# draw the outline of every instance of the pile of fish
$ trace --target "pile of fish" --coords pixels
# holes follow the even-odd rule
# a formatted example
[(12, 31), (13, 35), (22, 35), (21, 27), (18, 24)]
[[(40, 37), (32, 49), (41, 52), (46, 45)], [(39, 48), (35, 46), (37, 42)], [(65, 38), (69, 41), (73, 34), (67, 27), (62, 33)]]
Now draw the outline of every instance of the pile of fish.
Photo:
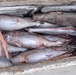
[[(9, 53), (10, 59), (6, 58), (5, 53), (3, 49), (2, 43), (0, 41), (0, 68), (13, 66), (16, 65), (23, 63), (35, 63), (50, 60), (56, 60), (58, 59), (72, 56), (73, 51), (75, 51), (76, 47), (76, 14), (74, 13), (76, 10), (76, 5), (55, 5), (41, 6), (41, 9), (39, 6), (35, 6), (37, 7), (30, 5), (32, 6), (16, 7), (9, 7), (9, 9), (6, 8), (8, 7), (4, 7), (8, 10), (1, 10), (5, 8), (0, 8), (0, 32), (1, 31), (6, 42), (7, 49)], [(22, 10), (14, 11), (16, 10), (20, 8), (22, 8)], [(16, 9), (15, 10), (11, 10), (14, 9)], [(26, 11), (28, 12), (25, 12)], [(72, 13), (69, 13), (70, 12)]]

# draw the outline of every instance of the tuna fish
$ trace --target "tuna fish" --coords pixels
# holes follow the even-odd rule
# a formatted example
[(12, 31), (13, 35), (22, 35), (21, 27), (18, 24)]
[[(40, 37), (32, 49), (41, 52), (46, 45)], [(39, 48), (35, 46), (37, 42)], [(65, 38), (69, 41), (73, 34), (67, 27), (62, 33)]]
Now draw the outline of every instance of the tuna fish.
[(47, 34), (60, 35), (66, 35), (67, 34), (72, 35), (72, 33), (76, 33), (76, 30), (74, 28), (70, 27), (59, 27), (57, 28), (29, 28), (28, 31), (31, 32), (40, 33)]
[(55, 42), (57, 41), (53, 42), (55, 41), (50, 41), (43, 37), (39, 35), (25, 32), (9, 32), (5, 34), (4, 35), (5, 40), (9, 43), (9, 44), (21, 47), (23, 47), (31, 49), (35, 48), (46, 47), (56, 46), (60, 46), (64, 43), (59, 41)]
[(55, 41), (53, 42), (58, 41), (60, 41), (64, 43), (65, 45), (71, 42), (73, 39), (69, 38), (65, 39), (58, 36), (48, 35), (43, 35), (45, 38), (51, 41)]
[(12, 58), (11, 59), (12, 63), (15, 64), (20, 64), (22, 62), (28, 63), (32, 63), (41, 62), (42, 61), (51, 59), (64, 54), (68, 52), (66, 51), (61, 51), (63, 50), (59, 51), (61, 50), (57, 51), (59, 50), (54, 50), (50, 48), (46, 48), (48, 49), (43, 49), (37, 50), (39, 49), (30, 51), (23, 53), (22, 53)]
[(26, 27), (35, 26), (40, 26), (42, 24), (39, 22), (34, 22), (31, 20), (29, 20), (18, 17), (6, 15), (0, 15), (0, 30), (5, 30), (10, 31), (22, 29)]
[(40, 8), (38, 6), (34, 5), (22, 5), (24, 6), (20, 5), (22, 6), (11, 6), (1, 7), (0, 10), (0, 14), (8, 14), (13, 15), (20, 16), (24, 14), (26, 14), (30, 12), (32, 12), (29, 14), (32, 14), (38, 10)]
[(75, 4), (65, 5), (47, 5), (42, 8), (41, 11), (42, 12), (44, 13), (54, 11), (60, 12), (61, 11), (69, 12), (73, 12), (76, 11), (76, 2)]

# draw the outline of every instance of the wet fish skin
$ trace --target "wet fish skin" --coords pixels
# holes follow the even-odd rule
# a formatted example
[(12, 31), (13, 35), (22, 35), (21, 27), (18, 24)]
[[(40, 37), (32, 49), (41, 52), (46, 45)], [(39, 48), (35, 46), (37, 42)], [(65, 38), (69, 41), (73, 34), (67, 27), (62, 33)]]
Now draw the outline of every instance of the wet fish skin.
[(74, 13), (70, 13), (56, 12), (51, 12), (47, 14), (38, 14), (33, 16), (33, 20), (38, 21), (51, 23), (59, 26), (76, 26), (75, 23), (76, 25), (76, 14)]
[(65, 39), (58, 36), (50, 35), (44, 35), (43, 33), (42, 37), (43, 36), (47, 39), (51, 41), (57, 41), (59, 40), (66, 41), (64, 40), (69, 41), (69, 39)]
[(50, 5), (44, 6), (41, 10), (41, 12), (45, 13), (50, 12), (57, 11), (58, 12), (62, 12), (60, 11), (64, 12), (62, 11), (67, 12), (72, 12), (76, 11), (76, 4), (72, 5)]
[(9, 33), (4, 34), (4, 37), (7, 42), (8, 43), (12, 45), (22, 47), (31, 49), (35, 48), (46, 47), (56, 46), (60, 46), (64, 43), (62, 42), (58, 42), (60, 41), (54, 42), (50, 41), (45, 38), (42, 36), (30, 33), (24, 32), (15, 32), (17, 33), (11, 32), (7, 32)]
[(48, 60), (57, 56), (63, 55), (63, 54), (68, 52), (66, 51), (59, 51), (61, 50), (57, 51), (59, 50), (54, 50), (50, 48), (46, 48), (48, 49), (44, 49), (38, 50), (39, 49), (35, 50), (29, 51), (18, 55), (12, 58), (11, 57), (11, 62), (12, 60), (13, 64), (20, 64), (21, 62), (30, 63), (35, 63), (40, 62), (46, 60)]
[(45, 38), (51, 41), (60, 41), (64, 43), (65, 43), (65, 45), (72, 41), (72, 39), (71, 38), (65, 39), (58, 36), (50, 35), (43, 35)]
[[(58, 26), (57, 25), (45, 22), (43, 22), (43, 24), (42, 22), (40, 26), (35, 26), (35, 28), (49, 28), (50, 27), (51, 28), (56, 27), (60, 27)], [(30, 26), (30, 28), (31, 28), (31, 27)]]
[(74, 29), (75, 28), (69, 27), (59, 27), (57, 28), (29, 28), (28, 30), (29, 32), (40, 33), (48, 34), (59, 35), (71, 34), (75, 32), (76, 32)]
[[(4, 14), (8, 15), (8, 14), (13, 16), (22, 17), (24, 16), (22, 15), (26, 15), (30, 12), (26, 10), (15, 10), (17, 11), (5, 12), (1, 12)], [(0, 12), (0, 14), (1, 14), (1, 13)]]
[(8, 59), (4, 57), (0, 56), (0, 68), (10, 67), (13, 66), (12, 62)]
[(26, 10), (27, 11), (32, 11), (30, 10), (35, 11), (39, 10), (37, 9), (39, 8), (35, 5), (27, 5), (23, 6), (11, 6), (1, 7), (0, 12), (0, 14), (4, 14), (13, 12), (20, 13), (18, 12), (24, 13), (22, 11)]
[(8, 44), (7, 45), (7, 49), (9, 53), (14, 53), (19, 52), (23, 52), (27, 51), (27, 48), (24, 48), (15, 46)]
[(42, 25), (38, 22), (33, 22), (32, 20), (28, 20), (18, 17), (7, 15), (0, 15), (0, 30), (5, 30), (10, 31), (22, 29), (26, 27), (35, 26), (39, 26)]

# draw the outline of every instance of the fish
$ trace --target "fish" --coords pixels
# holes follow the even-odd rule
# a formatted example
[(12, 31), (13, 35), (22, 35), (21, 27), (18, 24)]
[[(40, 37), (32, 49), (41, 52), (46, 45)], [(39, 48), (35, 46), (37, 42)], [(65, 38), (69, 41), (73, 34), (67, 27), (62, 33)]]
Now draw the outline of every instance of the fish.
[(28, 50), (29, 49), (25, 48), (15, 46), (8, 44), (7, 45), (7, 49), (9, 53), (13, 53), (20, 52), (24, 52)]
[(39, 22), (35, 22), (30, 19), (30, 20), (25, 19), (18, 17), (10, 15), (0, 15), (0, 30), (3, 31), (1, 30), (5, 31), (3, 30), (7, 31), (11, 31), (18, 30), (28, 27), (35, 26), (40, 26), (42, 24)]
[(60, 40), (65, 41), (69, 41), (69, 38), (66, 39), (58, 36), (50, 35), (46, 35), (42, 34), (42, 36), (43, 36), (47, 39), (51, 41), (59, 41)]
[(0, 56), (0, 68), (10, 67), (14, 65), (13, 64), (10, 60), (5, 57)]
[(19, 32), (8, 32), (5, 34), (3, 34), (5, 40), (8, 44), (20, 47), (23, 47), (28, 49), (32, 49), (36, 48), (45, 47), (58, 46), (60, 46), (64, 43), (62, 42), (57, 42), (59, 41), (56, 42), (47, 40), (47, 39), (40, 35), (26, 32), (21, 32), (17, 31)]
[(28, 28), (27, 31), (33, 33), (31, 32), (36, 33), (40, 33), (47, 34), (60, 35), (72, 35), (72, 33), (76, 33), (76, 32), (75, 28), (71, 27), (59, 27), (57, 28)]
[(64, 51), (60, 50), (62, 51), (58, 50), (60, 51), (49, 48), (45, 48), (43, 49), (38, 49), (30, 51), (28, 51), (24, 53), (22, 53), (12, 58), (11, 59), (12, 63), (15, 64), (19, 64), (23, 62), (26, 63), (35, 63), (45, 61), (50, 59), (51, 61), (51, 59), (64, 54), (68, 52), (69, 51)]
[(72, 38), (65, 38), (67, 39), (63, 38), (59, 37), (60, 36), (48, 35), (41, 35), (43, 36), (47, 39), (51, 41), (55, 41), (53, 42), (58, 41), (60, 41), (64, 43), (64, 45), (65, 45), (71, 42), (72, 40)]
[(43, 8), (41, 10), (42, 13), (55, 12), (62, 12), (60, 11), (65, 12), (75, 12), (76, 10), (76, 2), (75, 4), (65, 5), (61, 4), (63, 5), (47, 5), (43, 6)]
[(8, 14), (12, 16), (23, 17), (23, 16), (28, 14), (30, 12), (26, 10), (17, 10), (15, 11), (5, 12), (1, 12), (4, 14), (8, 15)]
[(47, 14), (38, 14), (33, 16), (33, 20), (36, 21), (45, 22), (57, 25), (58, 26), (76, 26), (75, 23), (76, 25), (76, 13), (71, 13), (57, 12), (51, 12)]
[(22, 6), (11, 6), (1, 7), (0, 12), (0, 14), (25, 14), (29, 11), (35, 12), (39, 9), (38, 6), (34, 5), (22, 5), (24, 6), (20, 5)]

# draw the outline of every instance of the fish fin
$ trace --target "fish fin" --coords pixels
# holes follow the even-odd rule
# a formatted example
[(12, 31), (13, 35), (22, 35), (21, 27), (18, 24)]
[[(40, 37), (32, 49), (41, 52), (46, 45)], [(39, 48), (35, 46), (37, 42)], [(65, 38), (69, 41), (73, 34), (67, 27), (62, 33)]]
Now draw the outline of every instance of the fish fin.
[(15, 41), (15, 45), (19, 47), (21, 47), (21, 43), (17, 41)]

